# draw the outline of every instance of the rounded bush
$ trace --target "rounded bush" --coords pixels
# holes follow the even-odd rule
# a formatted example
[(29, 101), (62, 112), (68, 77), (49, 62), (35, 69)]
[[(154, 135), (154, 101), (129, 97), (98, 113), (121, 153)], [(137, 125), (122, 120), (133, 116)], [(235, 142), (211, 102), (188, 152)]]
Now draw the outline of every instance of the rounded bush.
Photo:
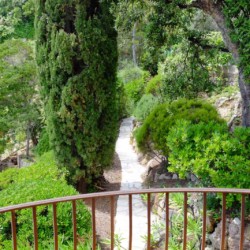
[(169, 154), (168, 153), (168, 148), (166, 142), (166, 138), (170, 129), (175, 125), (178, 120), (187, 120), (194, 124), (201, 122), (215, 121), (219, 123), (223, 123), (224, 122), (219, 116), (215, 108), (209, 104), (203, 101), (199, 100), (194, 100), (180, 99), (175, 101), (170, 104), (166, 103), (158, 105), (150, 114), (145, 120), (142, 126), (136, 130), (135, 135), (136, 140), (139, 148), (143, 151), (147, 151), (147, 150), (152, 142), (154, 144), (154, 148), (160, 151), (165, 155)]

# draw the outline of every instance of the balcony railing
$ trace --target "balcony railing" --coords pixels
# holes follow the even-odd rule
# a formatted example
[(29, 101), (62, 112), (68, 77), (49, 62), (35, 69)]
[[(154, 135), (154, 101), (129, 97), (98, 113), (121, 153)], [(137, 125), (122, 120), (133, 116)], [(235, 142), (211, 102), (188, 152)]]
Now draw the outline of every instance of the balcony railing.
[(124, 196), (128, 196), (129, 230), (128, 250), (132, 250), (133, 234), (133, 204), (132, 199), (133, 195), (143, 194), (147, 194), (147, 250), (151, 249), (151, 194), (164, 193), (165, 195), (166, 208), (165, 211), (166, 215), (165, 228), (165, 249), (168, 249), (169, 245), (170, 230), (169, 225), (170, 224), (169, 217), (169, 195), (173, 193), (183, 193), (183, 204), (184, 218), (183, 229), (182, 246), (183, 250), (187, 249), (188, 202), (188, 194), (193, 193), (201, 193), (203, 196), (202, 232), (202, 238), (201, 249), (204, 250), (206, 246), (206, 234), (207, 200), (207, 194), (212, 193), (218, 193), (222, 194), (222, 212), (221, 219), (222, 223), (221, 238), (221, 250), (226, 249), (226, 198), (228, 194), (237, 194), (241, 195), (241, 228), (239, 246), (239, 250), (243, 250), (244, 240), (244, 226), (246, 197), (250, 194), (250, 189), (226, 189), (204, 188), (165, 188), (163, 189), (152, 189), (148, 190), (144, 189), (139, 191), (122, 191), (99, 193), (85, 194), (68, 197), (58, 198), (28, 203), (0, 208), (0, 214), (7, 213), (11, 213), (11, 225), (13, 249), (17, 250), (17, 236), (16, 211), (26, 209), (31, 209), (33, 216), (34, 249), (38, 250), (38, 240), (37, 207), (47, 205), (52, 205), (53, 209), (53, 220), (54, 242), (54, 248), (55, 250), (59, 249), (58, 238), (57, 215), (57, 204), (67, 202), (72, 202), (72, 217), (74, 249), (77, 249), (78, 242), (77, 235), (77, 228), (76, 211), (77, 213), (76, 201), (90, 199), (92, 200), (91, 210), (92, 216), (92, 249), (95, 250), (97, 245), (96, 230), (96, 218), (95, 214), (96, 210), (96, 200), (105, 197), (110, 197), (111, 205), (111, 232), (110, 249), (113, 250), (115, 246), (114, 237), (114, 230), (115, 226), (114, 222), (115, 208), (115, 197), (120, 195)]

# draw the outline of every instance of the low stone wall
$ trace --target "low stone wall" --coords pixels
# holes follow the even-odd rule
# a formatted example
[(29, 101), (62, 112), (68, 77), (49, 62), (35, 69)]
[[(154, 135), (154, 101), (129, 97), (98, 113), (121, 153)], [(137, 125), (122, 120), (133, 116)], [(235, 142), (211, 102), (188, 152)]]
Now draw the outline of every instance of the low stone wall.
[[(235, 218), (230, 220), (228, 218), (227, 223), (226, 240), (226, 244), (227, 250), (238, 250), (239, 248), (240, 242), (241, 222), (239, 218)], [(213, 233), (208, 236), (208, 240), (210, 244), (207, 248), (206, 250), (220, 250), (221, 238), (221, 226), (222, 228), (221, 222), (220, 222), (215, 229)], [(245, 233), (244, 250), (249, 250), (250, 248), (250, 225), (248, 222), (245, 226)]]

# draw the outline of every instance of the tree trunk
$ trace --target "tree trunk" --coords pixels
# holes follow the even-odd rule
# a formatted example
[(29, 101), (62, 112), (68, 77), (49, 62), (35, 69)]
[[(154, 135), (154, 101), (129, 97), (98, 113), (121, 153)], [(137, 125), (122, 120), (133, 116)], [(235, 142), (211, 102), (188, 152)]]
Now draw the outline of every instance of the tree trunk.
[(26, 158), (29, 158), (30, 156), (29, 151), (30, 153), (30, 123), (29, 121), (27, 125), (26, 136)]
[(239, 68), (239, 86), (242, 99), (242, 126), (246, 127), (250, 127), (250, 84), (246, 83), (244, 79), (244, 75), (243, 70), (242, 68)]
[[(233, 42), (230, 36), (230, 30), (227, 26), (226, 23), (226, 19), (223, 13), (223, 7), (221, 1), (217, 1), (217, 2), (209, 0), (197, 0), (191, 4), (192, 5), (189, 6), (198, 8), (202, 10), (213, 18), (222, 34), (224, 42), (229, 51), (231, 52), (235, 61), (236, 65), (239, 65), (240, 61), (239, 49), (238, 48), (237, 44)], [(239, 67), (239, 80), (238, 78), (239, 87), (242, 99), (242, 126), (246, 127), (250, 127), (250, 85), (246, 83), (244, 76), (243, 69)]]
[(87, 185), (86, 180), (82, 177), (77, 181), (76, 186), (77, 191), (81, 194), (83, 194), (87, 193)]
[(137, 62), (136, 49), (136, 31), (137, 23), (135, 23), (133, 27), (132, 34), (132, 48), (133, 62), (135, 66), (138, 66)]

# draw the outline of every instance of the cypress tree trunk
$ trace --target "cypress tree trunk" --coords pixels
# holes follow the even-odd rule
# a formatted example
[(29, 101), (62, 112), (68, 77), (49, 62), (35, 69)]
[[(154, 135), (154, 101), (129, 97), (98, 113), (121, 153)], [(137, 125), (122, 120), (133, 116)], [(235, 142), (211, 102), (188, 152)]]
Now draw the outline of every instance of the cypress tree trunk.
[(103, 174), (103, 169), (109, 165), (113, 157), (115, 141), (117, 137), (118, 125), (118, 119), (116, 89), (117, 49), (117, 36), (114, 26), (114, 19), (109, 10), (109, 1), (89, 0), (36, 0), (36, 7), (37, 61), (47, 121), (48, 130), (52, 146), (59, 164), (68, 168), (69, 172), (69, 181), (75, 184), (79, 191), (85, 192), (87, 185)]

